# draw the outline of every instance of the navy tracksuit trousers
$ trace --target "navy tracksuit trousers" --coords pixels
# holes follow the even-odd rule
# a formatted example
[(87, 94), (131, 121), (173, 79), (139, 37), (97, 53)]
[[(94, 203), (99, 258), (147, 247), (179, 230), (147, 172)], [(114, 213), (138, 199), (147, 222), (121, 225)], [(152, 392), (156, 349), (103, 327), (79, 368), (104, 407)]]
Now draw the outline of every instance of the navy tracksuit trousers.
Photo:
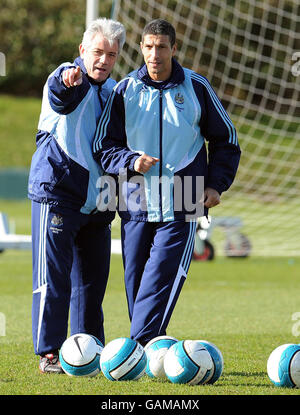
[(123, 219), (121, 223), (122, 248), (126, 291), (129, 315), (131, 322), (131, 329), (130, 336), (144, 345), (154, 337), (166, 334), (166, 329), (187, 274), (193, 254), (196, 225), (195, 221), (190, 222), (178, 221), (153, 223), (155, 222), (146, 222), (128, 221)]
[(47, 204), (32, 202), (32, 239), (33, 275), (32, 330), (35, 354), (42, 354), (60, 348), (67, 335), (69, 314), (70, 316), (70, 335), (80, 332), (94, 335), (104, 343), (104, 337), (102, 303), (109, 273), (111, 241), (110, 223), (104, 222), (102, 214), (89, 215)]

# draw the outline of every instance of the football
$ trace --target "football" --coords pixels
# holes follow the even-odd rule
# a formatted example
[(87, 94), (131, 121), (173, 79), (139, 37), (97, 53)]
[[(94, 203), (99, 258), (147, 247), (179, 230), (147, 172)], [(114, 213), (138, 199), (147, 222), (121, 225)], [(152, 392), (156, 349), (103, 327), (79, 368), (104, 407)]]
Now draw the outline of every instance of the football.
[(157, 377), (158, 378), (166, 378), (164, 367), (164, 359), (165, 355), (170, 347), (178, 341), (176, 338), (169, 336), (165, 335), (163, 336), (159, 336), (154, 338), (147, 343), (144, 349), (146, 353), (147, 360), (146, 373), (149, 377), (153, 378)]
[(300, 344), (284, 344), (274, 349), (270, 355), (267, 362), (267, 372), (269, 377), (273, 384), (279, 387), (300, 388)]
[(216, 382), (220, 377), (223, 371), (224, 365), (224, 361), (222, 353), (216, 345), (210, 342), (203, 340), (199, 340), (200, 343), (204, 345), (210, 354), (213, 362), (213, 369), (207, 379), (205, 383), (208, 384), (212, 384)]
[(100, 363), (101, 370), (106, 378), (113, 381), (132, 380), (138, 380), (145, 372), (147, 359), (144, 349), (141, 344), (134, 340), (126, 337), (120, 337), (109, 342), (104, 348), (101, 354)]
[(103, 349), (103, 344), (94, 336), (83, 333), (72, 335), (72, 336), (66, 339), (61, 348), (59, 354), (59, 358), (62, 368), (67, 375), (72, 376), (85, 376), (92, 377), (97, 375), (100, 371), (100, 356)]
[(196, 340), (182, 340), (172, 345), (167, 352), (164, 359), (164, 368), (167, 378), (173, 383), (195, 385), (204, 384), (210, 376), (210, 375), (213, 370), (213, 362), (210, 354), (204, 345)]

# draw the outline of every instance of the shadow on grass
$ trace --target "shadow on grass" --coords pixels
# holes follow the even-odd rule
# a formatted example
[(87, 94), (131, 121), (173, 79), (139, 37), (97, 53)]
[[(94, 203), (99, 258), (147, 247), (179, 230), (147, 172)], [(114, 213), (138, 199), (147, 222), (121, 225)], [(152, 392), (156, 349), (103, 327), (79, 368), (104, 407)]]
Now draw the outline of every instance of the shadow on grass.
[(267, 376), (266, 372), (262, 371), (263, 372), (250, 372), (252, 373), (246, 372), (228, 372), (227, 371), (226, 376), (236, 376), (253, 377), (251, 376), (263, 377)]
[[(226, 380), (230, 381), (230, 377), (245, 378), (250, 380), (251, 378), (251, 383), (244, 383), (244, 379), (242, 385), (245, 386), (265, 387), (270, 388), (274, 387), (274, 386), (271, 382), (271, 381), (264, 383), (259, 382), (255, 382), (254, 378), (265, 378), (267, 382), (269, 379), (267, 373), (263, 371), (259, 372), (240, 372), (234, 371), (236, 372), (229, 372), (225, 374), (224, 372), (223, 377), (223, 379)], [(235, 384), (238, 386), (241, 385), (241, 382)]]

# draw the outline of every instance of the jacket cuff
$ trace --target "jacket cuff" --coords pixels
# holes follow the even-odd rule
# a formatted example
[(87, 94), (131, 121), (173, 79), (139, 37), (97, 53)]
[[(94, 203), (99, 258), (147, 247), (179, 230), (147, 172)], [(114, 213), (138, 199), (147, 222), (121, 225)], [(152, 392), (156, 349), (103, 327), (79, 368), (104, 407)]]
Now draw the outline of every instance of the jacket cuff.
[(139, 159), (140, 155), (141, 154), (136, 154), (132, 156), (130, 162), (128, 166), (128, 169), (131, 171), (135, 171), (134, 168), (134, 164), (138, 157)]
[(206, 183), (206, 188), (208, 187), (213, 189), (217, 191), (220, 195), (224, 192), (224, 187), (219, 184), (215, 182), (211, 181), (211, 182)]

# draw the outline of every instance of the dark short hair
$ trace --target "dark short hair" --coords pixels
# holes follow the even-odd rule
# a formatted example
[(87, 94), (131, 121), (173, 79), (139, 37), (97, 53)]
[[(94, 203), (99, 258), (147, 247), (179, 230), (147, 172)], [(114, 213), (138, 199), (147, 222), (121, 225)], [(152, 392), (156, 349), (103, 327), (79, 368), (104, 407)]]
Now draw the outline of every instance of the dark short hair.
[(142, 33), (142, 43), (144, 40), (145, 35), (165, 35), (169, 36), (171, 47), (173, 47), (176, 41), (176, 33), (174, 28), (170, 23), (163, 19), (155, 19), (147, 24), (144, 29)]

